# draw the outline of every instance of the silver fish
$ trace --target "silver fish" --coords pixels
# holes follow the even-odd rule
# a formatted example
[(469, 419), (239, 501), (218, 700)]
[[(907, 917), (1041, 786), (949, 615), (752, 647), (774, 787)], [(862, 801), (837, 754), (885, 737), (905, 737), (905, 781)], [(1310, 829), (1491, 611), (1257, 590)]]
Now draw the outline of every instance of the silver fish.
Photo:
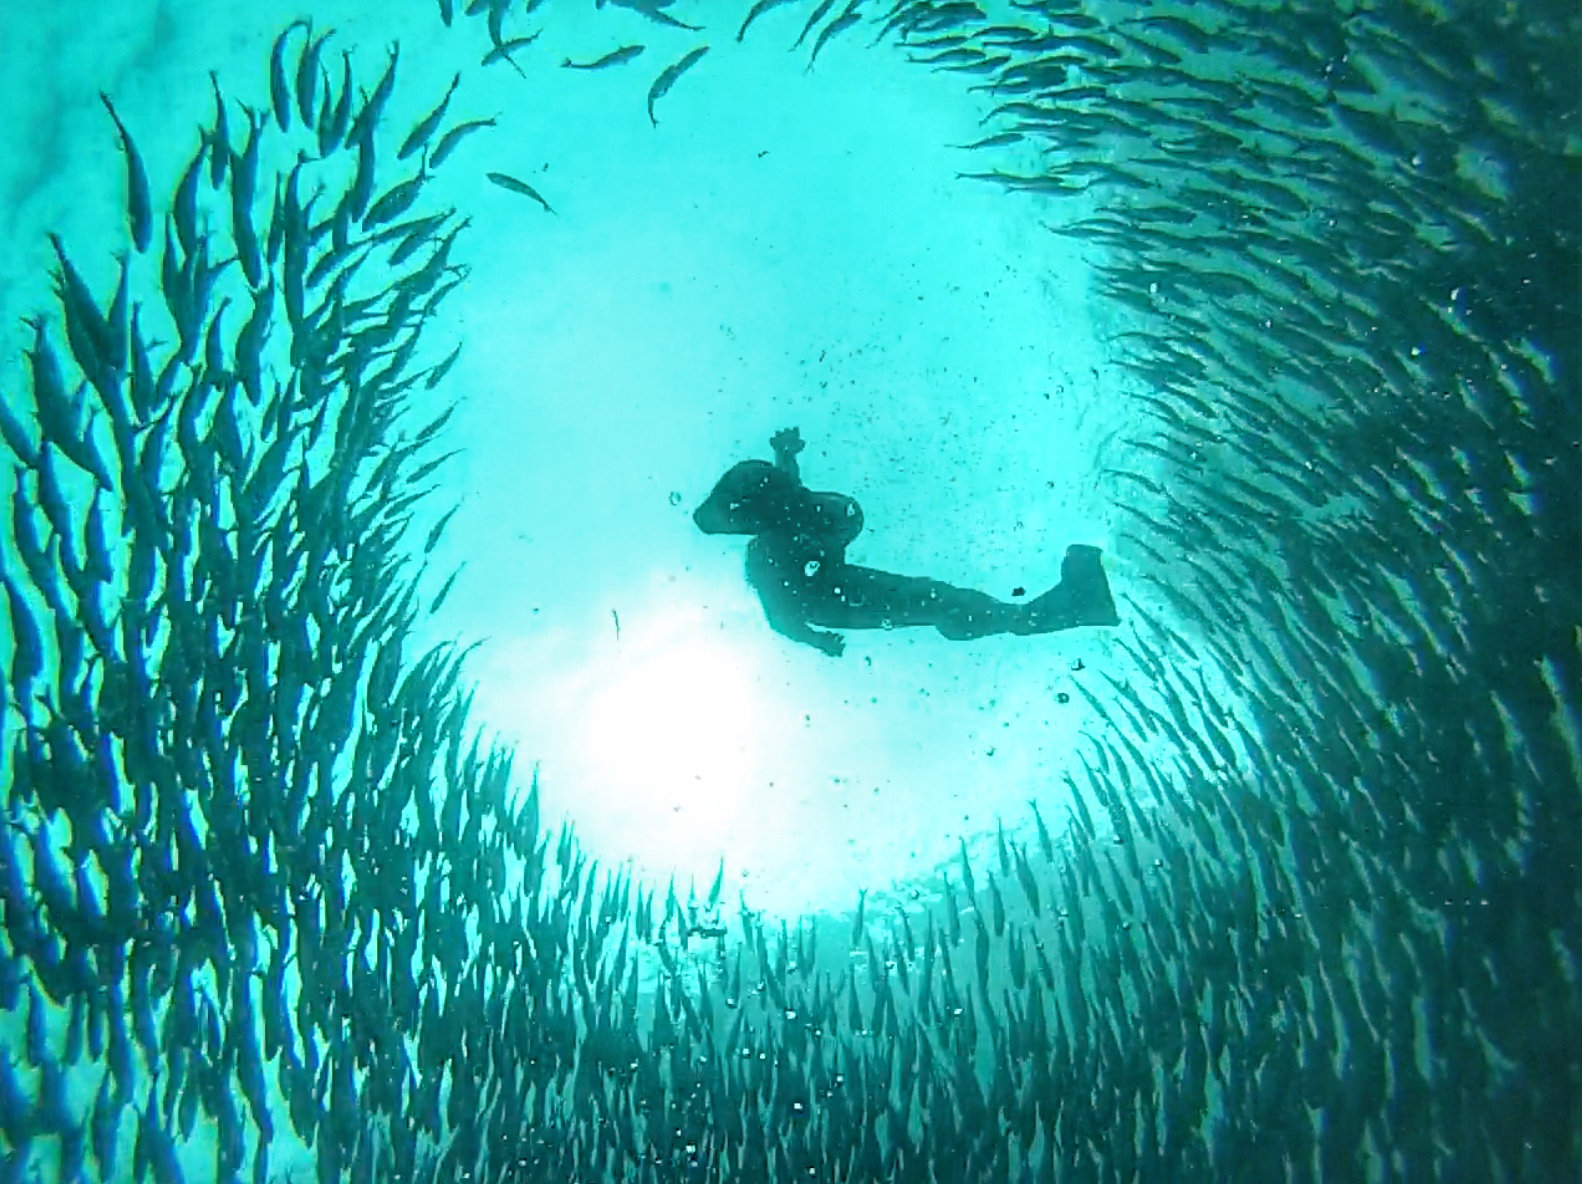
[(498, 119), (491, 117), (468, 121), (458, 125), (446, 132), (434, 149), (430, 159), (431, 166), (437, 168), (452, 153), (464, 137), (482, 128), (496, 126)]
[(860, 0), (854, 0), (841, 15), (822, 30), (815, 43), (805, 72), (811, 71), (824, 45), (835, 36), (856, 24), (862, 18), (855, 10)]
[(487, 66), (502, 60), (506, 62), (521, 76), (525, 79), (526, 75), (518, 63), (511, 57), (512, 53), (524, 48), (536, 41), (540, 34), (536, 32), (531, 34), (505, 41), (497, 41), (481, 61), (481, 65)]
[(424, 145), (442, 120), (462, 75), (457, 73), (439, 104), (426, 116), (415, 125), (398, 150), (397, 159), (403, 161)]
[(650, 88), (647, 98), (647, 111), (652, 125), (657, 127), (657, 120), (654, 113), (654, 106), (657, 100), (665, 95), (682, 75), (700, 60), (709, 51), (706, 45), (695, 48), (679, 60), (662, 71)]
[(760, 16), (777, 7), (790, 2), (790, 0), (757, 0), (748, 13), (738, 31), (735, 39), (739, 42), (743, 41), (746, 31)]
[(634, 11), (661, 25), (691, 31), (701, 31), (701, 27), (687, 24), (662, 11), (666, 4), (660, 0), (609, 0), (613, 5)]
[(120, 137), (127, 165), (128, 213), (129, 225), (135, 245), (140, 254), (146, 252), (151, 244), (152, 224), (151, 204), (147, 175), (141, 158), (130, 136), (106, 93), (101, 90), (100, 98), (115, 124)]
[(319, 61), (323, 45), (334, 30), (328, 28), (315, 41), (312, 37), (310, 27), (308, 40), (299, 58), (295, 84), (298, 112), (304, 125), (312, 130), (315, 124), (314, 110), (317, 96), (317, 85), (320, 71)]
[(299, 27), (311, 30), (311, 24), (304, 18), (299, 18), (286, 26), (277, 37), (272, 47), (270, 67), (270, 88), (272, 109), (280, 130), (284, 132), (289, 130), (291, 103), (291, 96), (284, 63), (284, 52), (286, 40), (293, 31)]
[(551, 213), (555, 212), (546, 200), (530, 185), (512, 176), (497, 172), (490, 172), (485, 175), (491, 182), (507, 190), (521, 194), (538, 202), (546, 211)]
[(828, 13), (833, 6), (834, 0), (822, 0), (807, 19), (798, 37), (791, 47), (793, 51), (801, 46), (807, 36), (811, 31)]
[(630, 44), (613, 50), (590, 62), (580, 63), (567, 58), (562, 61), (562, 68), (566, 68), (589, 71), (602, 69), (626, 63), (643, 53), (645, 48), (642, 44)]

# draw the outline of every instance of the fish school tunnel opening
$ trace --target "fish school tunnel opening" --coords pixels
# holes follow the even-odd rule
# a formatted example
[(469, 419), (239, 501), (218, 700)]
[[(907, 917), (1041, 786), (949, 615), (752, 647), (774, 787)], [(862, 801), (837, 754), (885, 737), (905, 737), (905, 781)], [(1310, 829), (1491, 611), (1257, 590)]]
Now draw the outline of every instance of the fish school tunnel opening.
[[(1295, 1174), (1574, 1160), (1564, 1122), (1457, 1135), (1461, 1071), (1496, 1058), (1520, 1079), (1522, 1037), (1489, 1015), (1498, 987), (1543, 1001), (1541, 1029), (1566, 1031), (1564, 959), (1532, 954), (1552, 900), (1576, 900), (1577, 663), (1552, 508), (1574, 484), (1569, 224), (1544, 202), (1575, 153), (1562, 95), (1488, 46), (1542, 63), (1575, 38), (1563, 15), (1454, 28), (1419, 11), (1134, 10), (1117, 4), (501, 4), (239, 9), (199, 23), (163, 4), (6, 17), (25, 66), (0, 93), (18, 149), (0, 176), (12, 253), (4, 288), (6, 681), (0, 1135), (8, 1172), (110, 1178), (606, 1179), (953, 1178), (1222, 1178), (1230, 1163)], [(799, 432), (801, 481), (861, 503), (848, 562), (989, 594), (1017, 613), (1060, 579), (1068, 545), (1101, 548), (1119, 624), (953, 641), (930, 627), (849, 628), (835, 657), (771, 627), (740, 535), (703, 533), (693, 512), (737, 461), (771, 461), (783, 430)], [(1494, 897), (1516, 921), (1503, 942), (1485, 928)], [(1564, 1110), (1561, 1085), (1537, 1089), (1537, 1114)], [(1524, 265), (1500, 253), (1519, 234), (1539, 243)]]

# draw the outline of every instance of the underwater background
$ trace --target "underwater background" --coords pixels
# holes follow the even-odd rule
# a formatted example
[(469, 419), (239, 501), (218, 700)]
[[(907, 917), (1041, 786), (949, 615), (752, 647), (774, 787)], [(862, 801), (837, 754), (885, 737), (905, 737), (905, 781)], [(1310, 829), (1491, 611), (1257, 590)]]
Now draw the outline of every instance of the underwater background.
[[(1572, 2), (1053, 3), (350, 1), (313, 7), (66, 3), (1, 12), (0, 389), (4, 825), (0, 837), (0, 1180), (539, 1181), (1575, 1180), (1582, 1167), (1582, 16)], [(1013, 596), (1050, 585), (1068, 543), (1104, 547), (1120, 626), (959, 643), (921, 629), (852, 632), (835, 659), (772, 633), (743, 575), (740, 541), (700, 534), (690, 515), (721, 472), (795, 425), (808, 485), (857, 496), (868, 522), (852, 560)]]

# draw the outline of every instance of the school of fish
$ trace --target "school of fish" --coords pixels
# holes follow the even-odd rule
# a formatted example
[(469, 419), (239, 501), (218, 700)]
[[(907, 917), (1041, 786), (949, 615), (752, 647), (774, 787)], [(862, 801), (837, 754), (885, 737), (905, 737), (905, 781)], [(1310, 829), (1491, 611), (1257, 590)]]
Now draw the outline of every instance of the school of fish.
[[(1574, 201), (1577, 14), (1536, 0), (1518, 20), (1494, 6), (1215, 1), (1164, 10), (1100, 0), (1013, 1), (1014, 20), (993, 20), (975, 3), (759, 0), (719, 38), (717, 53), (776, 27), (814, 60), (859, 24), (875, 33), (845, 52), (899, 53), (993, 103), (958, 182), (997, 184), (1088, 250), (1137, 428), (1100, 457), (1130, 603), (1111, 658), (1062, 674), (1051, 710), (1083, 712), (1083, 745), (1017, 819), (921, 883), (865, 893), (849, 918), (768, 919), (708, 888), (644, 885), (587, 857), (570, 825), (541, 829), (537, 784), (470, 722), (464, 647), (412, 643), (459, 574), (430, 568), (456, 507), (444, 501), (445, 382), (461, 347), (430, 342), (429, 317), (469, 274), (455, 249), (470, 219), (425, 197), (434, 170), (461, 167), (554, 213), (535, 187), (480, 160), (493, 119), (452, 115), (455, 82), (411, 125), (389, 117), (402, 50), (369, 62), (305, 18), (280, 30), (256, 107), (223, 92), (173, 186), (151, 177), (110, 93), (100, 96), (125, 170), (125, 246), (109, 266), (52, 235), (56, 301), (28, 321), (23, 383), (0, 401), (10, 511), (1, 543), (5, 793), (0, 868), (0, 1181), (892, 1181), (967, 1182), (1575, 1179), (1582, 1160), (1582, 992), (1582, 596), (1574, 569), (1582, 547), (1582, 214)], [(486, 24), (490, 65), (603, 72), (647, 59), (644, 44), (537, 65), (538, 3), (439, 3), (444, 25)], [(613, 0), (669, 39), (646, 109), (708, 63), (707, 24), (659, 0)]]

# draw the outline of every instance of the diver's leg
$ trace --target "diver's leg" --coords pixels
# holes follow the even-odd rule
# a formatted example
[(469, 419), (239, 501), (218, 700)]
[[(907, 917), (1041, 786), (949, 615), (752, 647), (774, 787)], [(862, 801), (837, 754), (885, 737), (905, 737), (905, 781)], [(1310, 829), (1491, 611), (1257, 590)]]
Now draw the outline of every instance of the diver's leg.
[(1022, 634), (1046, 633), (1082, 626), (1106, 626), (1118, 624), (1118, 617), (1097, 547), (1077, 545), (1068, 548), (1062, 564), (1062, 576), (1058, 584), (1026, 605), (1023, 618), (1012, 631)]
[(974, 590), (958, 588), (938, 580), (904, 576), (855, 565), (843, 565), (820, 575), (806, 592), (809, 622), (829, 628), (892, 628), (932, 626), (948, 639), (961, 640), (1014, 631), (1025, 616), (1023, 608)]
[(964, 639), (1011, 631), (1022, 616), (1022, 609), (979, 592), (961, 589), (934, 579), (904, 576), (856, 565), (839, 565), (819, 574), (803, 586), (802, 594), (808, 622), (828, 628), (843, 629), (933, 626), (950, 639)]
[(1022, 607), (1001, 601), (983, 592), (938, 583), (939, 593), (936, 600), (936, 614), (933, 623), (941, 635), (952, 640), (965, 640), (1014, 631), (1024, 616)]

